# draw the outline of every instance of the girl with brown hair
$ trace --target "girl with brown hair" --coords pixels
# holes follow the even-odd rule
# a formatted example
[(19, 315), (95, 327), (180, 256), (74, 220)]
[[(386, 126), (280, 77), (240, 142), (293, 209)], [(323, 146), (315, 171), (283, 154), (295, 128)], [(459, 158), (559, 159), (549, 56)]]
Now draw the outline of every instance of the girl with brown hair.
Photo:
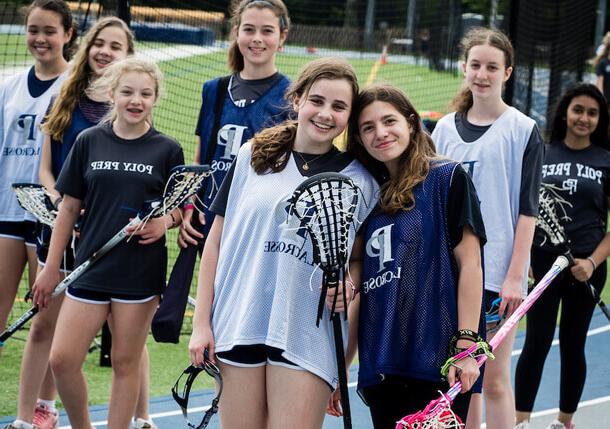
[[(485, 310), (489, 309), (494, 300), (501, 296), (499, 316), (512, 314), (527, 293), (527, 270), (529, 266), (529, 254), (534, 232), (535, 219), (538, 213), (538, 193), (541, 177), (543, 146), (535, 121), (502, 101), (503, 86), (512, 74), (514, 57), (511, 41), (497, 29), (476, 28), (469, 31), (462, 39), (464, 86), (453, 101), (455, 112), (447, 115), (439, 121), (432, 135), (439, 153), (461, 162), (472, 178), (481, 202), (481, 210), (486, 228), (488, 240), (484, 248)], [(486, 362), (483, 380), (483, 390), (486, 402), (486, 425), (495, 429), (512, 429), (515, 423), (514, 401), (510, 377), (511, 352), (516, 332), (516, 327), (494, 351), (496, 359)], [(466, 428), (479, 428), (482, 416), (482, 405), (480, 395), (476, 394), (472, 400)]]
[[(332, 141), (346, 128), (358, 87), (354, 69), (342, 59), (318, 59), (307, 64), (288, 90), (286, 97), (297, 114), (297, 119), (262, 131), (242, 147), (211, 208), (216, 215), (204, 249), (199, 275), (197, 302), (189, 348), (192, 362), (200, 365), (206, 348), (211, 360), (219, 362), (224, 381), (224, 387), (219, 406), (222, 427), (283, 428), (298, 422), (300, 427), (321, 428), (325, 407), (338, 378), (331, 323), (323, 323), (317, 328), (315, 323), (322, 273), (313, 266), (311, 241), (305, 239), (300, 224), (287, 220), (287, 209), (292, 192), (305, 178), (321, 172), (340, 172), (351, 177), (363, 192), (355, 212), (361, 223), (370, 210), (377, 186), (359, 162), (334, 147)], [(356, 235), (351, 227), (350, 248)], [(326, 308), (323, 318), (328, 321), (330, 311)], [(346, 311), (341, 304), (336, 311)]]
[[(431, 139), (424, 130), (418, 113), (402, 91), (390, 85), (377, 85), (363, 90), (355, 103), (348, 147), (382, 182), (379, 203), (368, 218), (362, 235), (365, 249), (360, 292), (350, 311), (350, 331), (358, 333), (350, 336), (347, 361), (351, 361), (357, 347), (359, 354), (358, 391), (370, 410), (375, 429), (389, 428), (406, 415), (420, 410), (458, 380), (462, 382), (462, 393), (453, 404), (453, 411), (465, 421), (471, 388), (479, 374), (476, 361), (469, 355), (450, 366), (446, 381), (442, 378), (441, 369), (448, 358), (471, 346), (479, 331), (483, 291), (481, 257), (481, 248), (485, 241), (485, 233), (474, 184), (459, 163), (438, 157)], [(337, 402), (330, 404), (330, 412), (337, 414)]]

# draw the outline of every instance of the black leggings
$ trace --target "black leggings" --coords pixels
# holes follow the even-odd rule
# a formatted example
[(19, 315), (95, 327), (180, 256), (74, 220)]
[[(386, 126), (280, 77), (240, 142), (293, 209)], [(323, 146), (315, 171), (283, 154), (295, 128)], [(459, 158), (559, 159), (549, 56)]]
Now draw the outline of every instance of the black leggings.
[[(561, 313), (559, 325), (560, 357), (561, 361), (560, 382), (560, 410), (565, 413), (575, 413), (584, 387), (586, 375), (585, 342), (595, 304), (588, 286), (574, 279), (568, 268), (558, 276), (527, 313), (527, 327), (525, 343), (516, 368), (515, 385), (515, 399), (517, 411), (531, 412), (539, 386), (545, 360), (551, 346), (554, 334), (559, 306), (561, 301)], [(534, 248), (532, 252), (532, 267), (536, 281), (540, 280), (555, 260), (556, 255)], [(589, 281), (600, 294), (606, 279), (606, 262), (604, 261), (594, 272)]]
[[(444, 382), (432, 382), (393, 376), (388, 376), (384, 381), (376, 385), (364, 388), (362, 394), (362, 398), (369, 407), (373, 423), (374, 429), (394, 429), (397, 421), (408, 415), (424, 409), (429, 402), (440, 397), (439, 391), (444, 392), (448, 391), (448, 384)], [(454, 413), (459, 416), (462, 422), (466, 421), (471, 392), (467, 392), (457, 396), (451, 407)]]

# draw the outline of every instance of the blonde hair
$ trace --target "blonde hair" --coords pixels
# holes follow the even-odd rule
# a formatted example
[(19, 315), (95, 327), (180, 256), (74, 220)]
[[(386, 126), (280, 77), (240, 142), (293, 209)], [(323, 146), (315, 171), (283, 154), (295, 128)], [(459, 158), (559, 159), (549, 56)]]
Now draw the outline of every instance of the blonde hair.
[[(437, 156), (432, 139), (423, 128), (421, 119), (415, 108), (403, 91), (391, 85), (379, 84), (367, 88), (360, 93), (354, 103), (348, 134), (347, 152), (354, 154), (378, 180), (384, 182), (381, 187), (379, 206), (384, 213), (393, 214), (403, 210), (409, 210), (415, 207), (415, 201), (413, 193), (415, 187), (425, 180), (428, 174), (431, 160)], [(409, 144), (404, 152), (400, 156), (396, 177), (388, 177), (387, 170), (382, 162), (376, 160), (367, 152), (362, 143), (359, 133), (359, 118), (363, 110), (376, 101), (380, 101), (390, 104), (405, 118), (411, 130)]]
[(266, 8), (271, 10), (279, 20), (280, 37), (283, 32), (288, 32), (290, 25), (290, 20), (287, 7), (282, 0), (242, 0), (234, 4), (231, 15), (231, 26), (233, 30), (231, 35), (231, 39), (228, 51), (228, 67), (233, 72), (238, 72), (244, 70), (244, 58), (237, 44), (237, 31), (241, 23), (241, 18), (244, 11), (254, 7), (260, 9)]
[(89, 52), (100, 32), (104, 29), (112, 26), (121, 28), (125, 33), (127, 40), (127, 51), (129, 55), (133, 55), (134, 51), (134, 38), (132, 33), (125, 23), (117, 17), (106, 17), (97, 21), (85, 35), (75, 57), (70, 74), (63, 84), (51, 110), (48, 115), (42, 128), (44, 132), (48, 134), (55, 140), (61, 142), (65, 132), (71, 124), (72, 116), (81, 94), (85, 92), (91, 81), (94, 73), (89, 64), (88, 59)]
[[(289, 155), (293, 147), (298, 125), (296, 121), (291, 120), (264, 130), (255, 135), (252, 141), (252, 152), (251, 165), (258, 175), (267, 172), (277, 172), (284, 169), (289, 159)], [(295, 81), (291, 84), (286, 93), (285, 98), (291, 105), (297, 103), (305, 97), (314, 83), (320, 79), (339, 80), (345, 80), (350, 84), (352, 91), (352, 101), (356, 98), (359, 89), (355, 72), (351, 65), (346, 61), (340, 58), (322, 58), (310, 62), (306, 64)]]
[[(116, 62), (110, 65), (99, 79), (95, 80), (88, 89), (88, 92), (97, 93), (106, 93), (110, 92), (114, 93), (118, 87), (121, 79), (125, 74), (133, 72), (145, 74), (151, 77), (155, 84), (155, 102), (162, 94), (162, 86), (163, 76), (161, 71), (155, 63), (150, 61), (134, 57), (130, 57)], [(117, 112), (114, 106), (106, 115), (101, 122), (113, 122), (117, 117)]]
[[(480, 27), (475, 27), (467, 32), (460, 42), (460, 46), (463, 57), (463, 61), (467, 63), (470, 51), (473, 47), (483, 45), (488, 45), (496, 48), (503, 52), (505, 61), (505, 69), (513, 67), (514, 61), (514, 50), (510, 41), (506, 35), (499, 30), (495, 29)], [(473, 94), (467, 86), (463, 86), (451, 102), (449, 107), (451, 111), (456, 111), (465, 113), (473, 106)]]

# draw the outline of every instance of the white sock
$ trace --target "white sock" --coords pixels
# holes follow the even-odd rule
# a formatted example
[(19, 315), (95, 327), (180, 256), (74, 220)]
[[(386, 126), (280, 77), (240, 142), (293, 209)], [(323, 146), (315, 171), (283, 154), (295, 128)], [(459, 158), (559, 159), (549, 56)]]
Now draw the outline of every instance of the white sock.
[(18, 419), (13, 422), (13, 423), (15, 426), (20, 427), (24, 429), (34, 429), (33, 426), (34, 425)]
[(47, 409), (51, 412), (55, 412), (56, 410), (55, 400), (48, 400), (40, 399), (41, 398), (37, 399), (37, 404), (41, 404), (46, 405)]

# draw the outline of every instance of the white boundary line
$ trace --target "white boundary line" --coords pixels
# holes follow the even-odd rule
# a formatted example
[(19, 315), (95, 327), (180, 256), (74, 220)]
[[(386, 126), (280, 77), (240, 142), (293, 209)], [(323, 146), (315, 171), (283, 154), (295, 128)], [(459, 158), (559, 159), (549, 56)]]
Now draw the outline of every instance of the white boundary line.
[[(605, 397), (596, 398), (591, 400), (580, 402), (578, 405), (578, 410), (583, 408), (602, 404), (610, 401), (610, 396), (603, 396)], [(558, 408), (549, 409), (539, 411), (531, 413), (531, 418), (543, 417), (544, 416), (557, 414), (560, 410)], [(484, 422), (481, 426), (481, 429), (486, 428), (486, 424)]]
[[(610, 402), (610, 396), (605, 396), (603, 397), (597, 398), (581, 402), (577, 405), (579, 409), (606, 403), (606, 402)], [(174, 411), (170, 411), (151, 414), (150, 417), (154, 419), (169, 417), (183, 414), (179, 409)], [(554, 408), (531, 413), (532, 418), (542, 417), (544, 416), (556, 414), (559, 410), (558, 408)], [(210, 408), (209, 404), (208, 406), (192, 408), (187, 411), (190, 413), (201, 412), (206, 411)], [(102, 426), (107, 424), (107, 420), (94, 422), (93, 421), (92, 426)], [(71, 426), (62, 426), (58, 429), (71, 429)], [(481, 428), (486, 428), (486, 424), (484, 422)], [(350, 387), (355, 384), (357, 383), (350, 383)]]
[[(610, 331), (610, 325), (606, 325), (604, 326), (589, 330), (587, 333), (587, 337), (600, 334), (605, 332)], [(523, 349), (517, 349), (512, 351), (512, 356), (516, 356), (521, 354), (522, 350)], [(559, 339), (554, 339), (551, 345), (556, 347), (559, 343)]]

